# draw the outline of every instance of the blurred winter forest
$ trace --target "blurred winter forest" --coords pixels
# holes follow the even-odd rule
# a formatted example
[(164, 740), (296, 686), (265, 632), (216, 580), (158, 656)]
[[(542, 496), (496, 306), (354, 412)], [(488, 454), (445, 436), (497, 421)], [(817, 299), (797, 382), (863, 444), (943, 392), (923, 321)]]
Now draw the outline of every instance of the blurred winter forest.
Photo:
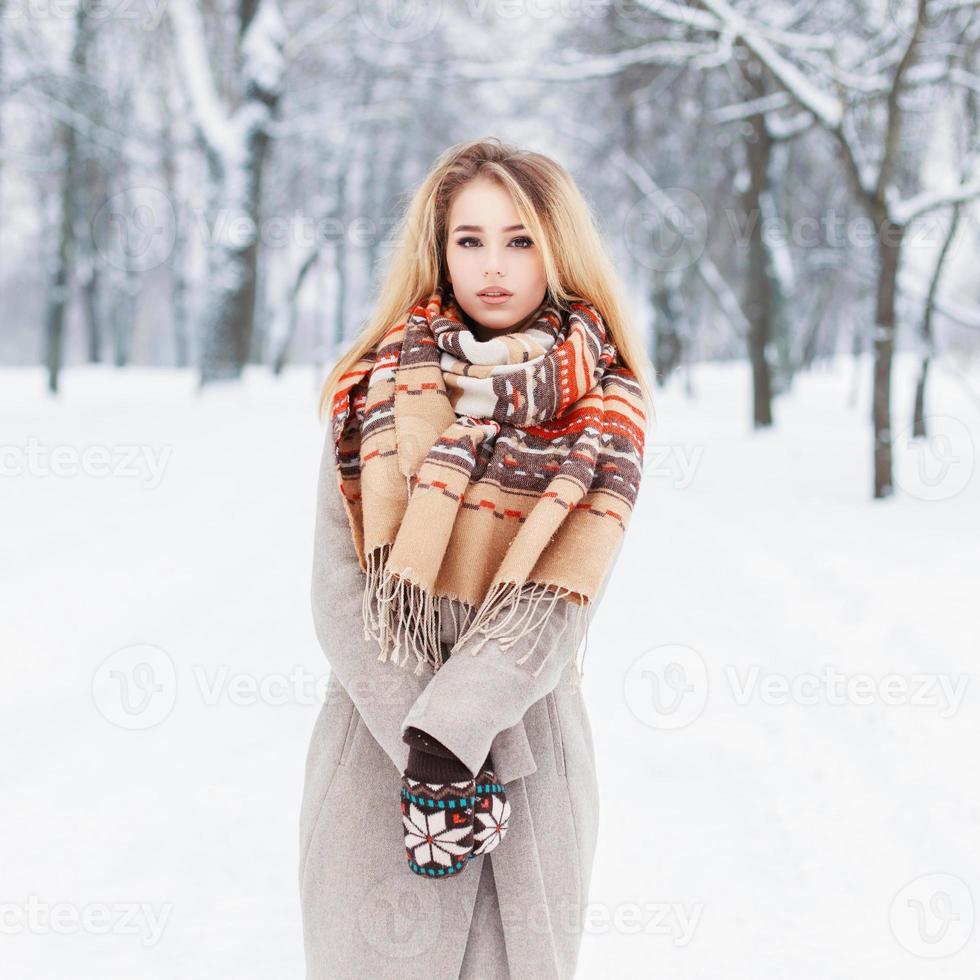
[[(247, 364), (278, 373), (289, 363), (325, 368), (365, 321), (405, 202), (436, 156), (454, 142), (490, 135), (558, 158), (572, 173), (592, 205), (629, 291), (630, 303), (662, 384), (697, 361), (744, 360), (751, 366), (751, 404), (730, 406), (756, 428), (774, 425), (774, 404), (797, 375), (842, 354), (867, 355), (873, 372), (870, 431), (875, 497), (892, 494), (892, 433), (896, 414), (927, 431), (930, 365), (938, 360), (963, 373), (977, 355), (980, 336), (980, 4), (975, 0), (607, 2), (421, 2), (261, 0), (168, 0), (158, 3), (0, 0), (0, 364), (42, 366), (53, 398), (62, 372), (84, 363), (188, 368), (205, 384), (238, 381)], [(893, 358), (902, 350), (921, 360), (914, 404), (896, 405), (891, 388)]]

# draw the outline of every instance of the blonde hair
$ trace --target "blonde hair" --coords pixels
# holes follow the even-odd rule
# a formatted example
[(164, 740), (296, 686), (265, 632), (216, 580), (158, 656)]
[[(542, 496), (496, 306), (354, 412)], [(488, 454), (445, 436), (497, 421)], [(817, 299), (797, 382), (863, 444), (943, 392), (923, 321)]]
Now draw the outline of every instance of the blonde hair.
[(524, 226), (541, 250), (550, 296), (563, 309), (576, 300), (588, 302), (598, 309), (622, 362), (639, 381), (649, 423), (656, 418), (648, 375), (655, 371), (624, 305), (625, 290), (614, 269), (589, 206), (567, 171), (549, 157), (535, 152), (520, 151), (493, 137), (456, 144), (442, 153), (414, 195), (395, 233), (397, 244), (370, 320), (347, 351), (339, 358), (323, 383), (319, 405), (321, 423), (341, 378), (420, 302), (425, 302), (438, 285), (445, 284), (449, 210), (456, 193), (469, 181), (482, 177), (497, 181), (510, 193)]

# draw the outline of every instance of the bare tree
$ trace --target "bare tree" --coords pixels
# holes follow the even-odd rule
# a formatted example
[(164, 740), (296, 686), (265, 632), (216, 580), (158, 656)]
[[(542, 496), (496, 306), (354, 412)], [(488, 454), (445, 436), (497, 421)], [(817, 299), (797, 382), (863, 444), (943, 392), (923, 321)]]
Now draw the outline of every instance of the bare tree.
[[(656, 0), (642, 0), (654, 14), (688, 26), (693, 32), (715, 32), (727, 50), (735, 39), (765, 65), (772, 78), (836, 140), (849, 175), (856, 200), (872, 218), (877, 236), (878, 267), (873, 336), (874, 361), (872, 402), (874, 498), (884, 498), (893, 494), (891, 403), (892, 362), (895, 348), (898, 272), (906, 232), (913, 221), (937, 209), (980, 197), (980, 175), (971, 175), (953, 190), (925, 191), (901, 199), (895, 181), (899, 163), (904, 120), (901, 95), (910, 84), (929, 84), (943, 78), (958, 78), (961, 84), (980, 85), (980, 80), (963, 71), (952, 57), (921, 65), (917, 77), (913, 73), (928, 22), (929, 0), (916, 0), (914, 21), (907, 35), (897, 34), (878, 61), (864, 66), (839, 66), (834, 59), (833, 38), (810, 37), (763, 25), (737, 11), (727, 0), (699, 0), (703, 12)], [(884, 122), (880, 129), (877, 162), (867, 161), (856, 136), (859, 109), (884, 99)], [(834, 80), (835, 92), (827, 92), (814, 83), (792, 57)], [(976, 3), (958, 1), (949, 9), (976, 8)], [(932, 0), (945, 6), (947, 0)]]
[(168, 6), (183, 81), (192, 111), (193, 123), (208, 163), (210, 180), (208, 210), (209, 228), (207, 290), (202, 324), (200, 377), (201, 385), (217, 380), (238, 378), (249, 357), (255, 302), (256, 263), (264, 164), (269, 138), (267, 129), (280, 98), (285, 63), (282, 54), (287, 32), (275, 0), (238, 0), (236, 31), (236, 68), (232, 81), (236, 105), (232, 109), (219, 94), (205, 43), (205, 30), (197, 0), (174, 0)]

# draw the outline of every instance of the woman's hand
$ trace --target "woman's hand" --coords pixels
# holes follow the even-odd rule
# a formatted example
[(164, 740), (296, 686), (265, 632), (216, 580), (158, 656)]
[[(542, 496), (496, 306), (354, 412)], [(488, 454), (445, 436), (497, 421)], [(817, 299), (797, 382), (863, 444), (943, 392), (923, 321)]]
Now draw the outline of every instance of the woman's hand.
[(448, 758), (427, 751), (407, 737), (410, 746), (408, 763), (401, 779), (401, 807), (406, 853), (410, 870), (425, 877), (444, 878), (464, 871), (472, 854), (474, 842), (474, 811), (477, 801), (474, 776), (450, 753)]
[(511, 809), (503, 785), (497, 782), (489, 755), (475, 778), (450, 749), (424, 731), (411, 726), (403, 733), (403, 740), (410, 746), (408, 763), (402, 775), (401, 802), (406, 851), (410, 869), (415, 873), (428, 877), (441, 878), (464, 870), (468, 860), (491, 851), (500, 844), (507, 831)]

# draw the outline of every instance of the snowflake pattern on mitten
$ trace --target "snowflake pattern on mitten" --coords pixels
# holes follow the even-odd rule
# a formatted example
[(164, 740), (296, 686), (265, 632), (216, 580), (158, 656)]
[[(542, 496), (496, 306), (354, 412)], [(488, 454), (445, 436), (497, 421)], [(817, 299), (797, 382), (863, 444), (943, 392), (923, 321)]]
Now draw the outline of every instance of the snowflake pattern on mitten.
[(511, 808), (502, 784), (498, 783), (494, 772), (487, 767), (478, 772), (475, 782), (476, 802), (474, 814), (474, 848), (469, 857), (476, 857), (491, 851), (501, 843), (508, 829)]
[(410, 869), (416, 874), (436, 878), (450, 876), (464, 869), (473, 847), (474, 809), (476, 801), (474, 780), (446, 783), (424, 783), (403, 774), (401, 793), (405, 848)]

